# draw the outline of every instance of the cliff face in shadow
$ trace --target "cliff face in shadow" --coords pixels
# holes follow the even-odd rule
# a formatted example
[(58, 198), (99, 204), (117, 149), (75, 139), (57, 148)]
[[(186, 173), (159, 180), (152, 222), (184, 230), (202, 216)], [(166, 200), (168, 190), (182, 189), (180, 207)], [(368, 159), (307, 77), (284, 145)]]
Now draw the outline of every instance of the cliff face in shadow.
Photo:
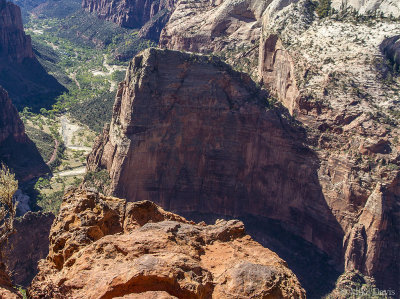
[(28, 137), (25, 133), (25, 129), (16, 109), (13, 105), (6, 91), (0, 87), (0, 162), (4, 163), (16, 174), (16, 178), (20, 181), (27, 181), (33, 178), (44, 174), (50, 171), (48, 167), (43, 160), (35, 145)]
[(14, 224), (14, 227), (16, 231), (10, 238), (5, 250), (5, 262), (11, 274), (11, 279), (14, 285), (20, 285), (27, 288), (38, 271), (38, 262), (47, 256), (49, 249), (49, 235), (50, 229), (55, 217), (54, 214), (37, 212), (28, 212), (23, 217), (17, 218)]
[(56, 97), (66, 90), (56, 79), (48, 74), (35, 57), (33, 53), (30, 37), (25, 34), (23, 28), (20, 8), (16, 5), (5, 0), (0, 0), (0, 83), (8, 92), (17, 108), (21, 109), (26, 106), (38, 111), (42, 107), (50, 108)]
[[(400, 290), (399, 263), (398, 209), (400, 198), (392, 194), (399, 184), (398, 177), (400, 165), (398, 102), (399, 79), (392, 80), (393, 70), (398, 68), (398, 37), (400, 33), (398, 25), (387, 17), (398, 14), (398, 4), (392, 1), (348, 1), (348, 6), (355, 8), (359, 15), (343, 17), (341, 11), (324, 19), (317, 17), (314, 2), (306, 0), (279, 0), (267, 1), (251, 0), (201, 1), (189, 0), (177, 4), (167, 24), (161, 34), (159, 45), (168, 49), (210, 53), (220, 56), (237, 69), (245, 71), (270, 91), (307, 130), (307, 143), (315, 151), (320, 164), (317, 172), (324, 199), (344, 233), (342, 254), (346, 271), (360, 270), (364, 275), (375, 277), (379, 288)], [(366, 17), (367, 11), (378, 12), (377, 17)], [(332, 7), (339, 8), (342, 1), (332, 1)], [(386, 58), (393, 62), (387, 65)]]

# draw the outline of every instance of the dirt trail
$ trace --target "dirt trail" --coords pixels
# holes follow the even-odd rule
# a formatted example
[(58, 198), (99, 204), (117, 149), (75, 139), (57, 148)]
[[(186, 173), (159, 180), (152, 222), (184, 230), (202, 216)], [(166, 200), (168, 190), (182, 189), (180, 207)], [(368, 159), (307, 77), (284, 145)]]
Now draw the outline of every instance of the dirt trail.
[(59, 141), (56, 139), (54, 140), (55, 142), (53, 153), (51, 157), (47, 163), (45, 164), (49, 165), (55, 160), (57, 156), (57, 152), (59, 144)]
[(54, 176), (64, 177), (69, 176), (73, 176), (83, 174), (85, 174), (86, 170), (86, 166), (82, 166), (74, 169), (62, 171), (57, 173), (54, 173)]

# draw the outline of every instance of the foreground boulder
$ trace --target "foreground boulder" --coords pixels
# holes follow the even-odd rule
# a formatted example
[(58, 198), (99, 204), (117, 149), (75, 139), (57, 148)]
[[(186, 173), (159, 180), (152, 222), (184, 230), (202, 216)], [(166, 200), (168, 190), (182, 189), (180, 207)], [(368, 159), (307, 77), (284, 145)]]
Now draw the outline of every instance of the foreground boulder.
[(217, 221), (214, 225), (196, 224), (175, 214), (167, 212), (150, 201), (144, 201), (129, 203), (122, 199), (107, 197), (92, 191), (82, 190), (72, 190), (66, 194), (59, 213), (52, 227), (50, 235), (50, 251), (47, 259), (41, 261), (39, 273), (34, 280), (29, 290), (30, 298), (185, 298), (305, 298), (305, 293), (294, 274), (286, 267), (286, 263), (275, 254), (254, 241), (245, 233), (243, 224), (236, 220), (227, 221), (223, 220)]

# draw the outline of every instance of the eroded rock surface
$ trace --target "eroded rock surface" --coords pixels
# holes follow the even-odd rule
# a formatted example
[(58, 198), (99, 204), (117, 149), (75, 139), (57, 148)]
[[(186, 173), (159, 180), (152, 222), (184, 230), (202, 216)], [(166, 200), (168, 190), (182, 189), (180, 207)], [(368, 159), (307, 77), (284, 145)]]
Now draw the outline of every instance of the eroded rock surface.
[(16, 291), (13, 287), (12, 283), (9, 276), (4, 264), (1, 261), (0, 266), (0, 298), (9, 299), (19, 299), (23, 297), (18, 293)]
[[(371, 23), (362, 22), (354, 24), (350, 18), (339, 21), (334, 17), (316, 21), (310, 1), (301, 1), (291, 4), (279, 11), (271, 14), (267, 9), (263, 16), (262, 41), (260, 45), (260, 55), (268, 53), (266, 62), (278, 58), (283, 47), (286, 57), (286, 69), (277, 64), (272, 73), (260, 74), (266, 78), (272, 77), (272, 82), (283, 83), (288, 96), (283, 91), (279, 97), (282, 102), (307, 129), (310, 144), (314, 146), (321, 162), (318, 174), (323, 194), (335, 217), (345, 233), (344, 246), (345, 269), (350, 270), (359, 270), (364, 274), (375, 278), (380, 288), (399, 288), (399, 256), (397, 252), (400, 247), (398, 233), (399, 198), (397, 194), (399, 186), (399, 174), (398, 119), (396, 115), (398, 99), (396, 90), (400, 87), (398, 79), (387, 84), (387, 77), (391, 70), (387, 68), (382, 54), (387, 36), (398, 35), (400, 28), (397, 23), (382, 19), (372, 19)], [(395, 39), (386, 44), (388, 54), (394, 55), (388, 44), (395, 45)], [(273, 50), (269, 49), (271, 39), (278, 40)], [(282, 78), (289, 78), (287, 69), (293, 79), (287, 85)], [(269, 66), (260, 61), (260, 71)], [(297, 96), (293, 98), (293, 86), (293, 82), (297, 90)], [(378, 265), (384, 265), (388, 268), (386, 272)]]
[(83, 190), (74, 190), (66, 194), (58, 216), (51, 229), (50, 242), (50, 251), (47, 259), (41, 262), (40, 271), (29, 290), (30, 298), (238, 298), (242, 297), (273, 298), (305, 298), (305, 293), (294, 274), (287, 268), (285, 262), (274, 253), (258, 244), (245, 234), (243, 224), (236, 220), (229, 221), (221, 220), (212, 225), (194, 224), (177, 215), (165, 211), (150, 201), (130, 203), (117, 198), (106, 197), (93, 191)]
[[(377, 108), (371, 102), (329, 86), (334, 81), (326, 80), (327, 96), (322, 88), (315, 85), (324, 78), (311, 65), (321, 58), (308, 47), (309, 57), (315, 57), (307, 64), (299, 58), (299, 50), (287, 40), (299, 21), (303, 32), (317, 34), (329, 25), (325, 24), (319, 29), (311, 28), (307, 0), (272, 13), (276, 28), (269, 23), (262, 31), (266, 40), (281, 29), (264, 59), (268, 63), (268, 53), (281, 53), (281, 64), (274, 62), (271, 84), (278, 93), (282, 90), (283, 101), (308, 130), (308, 139), (296, 125), (277, 110), (269, 110), (259, 104), (266, 100), (252, 86), (251, 80), (227, 69), (216, 59), (198, 55), (156, 50), (147, 50), (136, 57), (131, 64), (126, 81), (121, 84), (116, 99), (111, 125), (97, 142), (88, 160), (90, 172), (106, 168), (111, 179), (108, 192), (131, 200), (149, 199), (173, 211), (212, 213), (235, 216), (256, 215), (279, 220), (291, 231), (321, 249), (336, 261), (336, 265), (362, 271), (366, 275), (375, 277), (379, 286), (397, 287), (399, 258), (397, 252), (399, 245), (396, 231), (398, 210), (397, 179), (398, 149), (393, 146), (396, 127), (390, 130), (378, 123), (379, 119), (362, 111)], [(378, 81), (373, 81), (370, 91), (372, 101), (379, 101), (378, 88), (384, 86)], [(298, 78), (301, 69), (314, 75), (309, 82)], [(291, 19), (291, 26), (283, 22), (290, 12), (300, 17)], [(311, 87), (321, 92), (321, 102), (309, 92)], [(304, 142), (316, 150), (315, 154), (304, 146)], [(374, 75), (367, 70), (362, 74), (367, 78)], [(373, 40), (379, 52), (378, 37)], [(394, 99), (390, 98), (387, 105), (394, 105)], [(387, 265), (389, 273), (379, 265)], [(345, 80), (344, 73), (338, 79)], [(345, 28), (351, 24), (340, 24)], [(332, 39), (336, 31), (332, 29)]]
[(236, 72), (216, 58), (166, 50), (148, 49), (134, 58), (127, 73), (127, 77), (118, 90), (111, 125), (97, 141), (88, 159), (88, 171), (96, 171), (106, 167), (111, 179), (108, 192), (132, 201), (151, 200), (171, 211), (212, 213), (235, 216), (257, 215), (280, 220), (293, 231), (337, 259), (341, 260), (341, 241), (343, 232), (334, 218), (322, 195), (317, 176), (318, 161), (311, 151), (303, 145), (304, 132), (293, 124), (283, 110), (268, 108), (268, 95), (257, 87), (246, 74)]
[(123, 27), (132, 28), (140, 28), (159, 14), (166, 10), (168, 11), (173, 9), (175, 2), (174, 0), (163, 0), (159, 1), (147, 0), (83, 0), (82, 7), (89, 12), (94, 12), (101, 18), (115, 23)]
[(6, 247), (4, 260), (11, 275), (11, 279), (14, 285), (21, 285), (27, 288), (38, 271), (37, 266), (39, 261), (47, 256), (49, 249), (49, 237), (50, 229), (54, 219), (54, 215), (49, 213), (44, 214), (39, 212), (28, 212), (23, 217), (17, 218), (14, 224), (14, 227), (16, 231), (10, 238)]
[(159, 45), (164, 48), (205, 53), (215, 53), (226, 59), (227, 62), (237, 66), (240, 70), (244, 70), (252, 75), (257, 73), (258, 48), (261, 28), (261, 17), (263, 12), (271, 1), (250, 0), (232, 1), (234, 0), (221, 1), (195, 0), (179, 1), (161, 34)]
[(0, 0), (0, 42), (1, 46), (0, 53), (0, 59), (9, 62), (13, 62), (22, 63), (25, 58), (33, 58), (34, 56), (31, 44), (30, 36), (25, 35), (22, 23), (21, 11), (19, 7), (5, 0)]

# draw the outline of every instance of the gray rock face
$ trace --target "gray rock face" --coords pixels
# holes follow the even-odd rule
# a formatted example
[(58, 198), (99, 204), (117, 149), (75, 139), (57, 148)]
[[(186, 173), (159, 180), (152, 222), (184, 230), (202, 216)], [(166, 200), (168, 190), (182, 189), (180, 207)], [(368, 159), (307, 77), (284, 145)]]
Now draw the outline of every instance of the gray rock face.
[(349, 7), (354, 9), (361, 14), (374, 13), (376, 12), (384, 14), (386, 16), (400, 17), (400, 2), (395, 0), (332, 0), (332, 7), (339, 11), (342, 7), (343, 8)]
[(176, 0), (162, 0), (158, 1), (150, 0), (83, 0), (82, 7), (88, 11), (91, 12), (97, 13), (100, 18), (116, 23), (122, 27), (133, 28), (139, 28), (144, 25), (160, 12), (165, 9), (169, 10), (173, 9)]

